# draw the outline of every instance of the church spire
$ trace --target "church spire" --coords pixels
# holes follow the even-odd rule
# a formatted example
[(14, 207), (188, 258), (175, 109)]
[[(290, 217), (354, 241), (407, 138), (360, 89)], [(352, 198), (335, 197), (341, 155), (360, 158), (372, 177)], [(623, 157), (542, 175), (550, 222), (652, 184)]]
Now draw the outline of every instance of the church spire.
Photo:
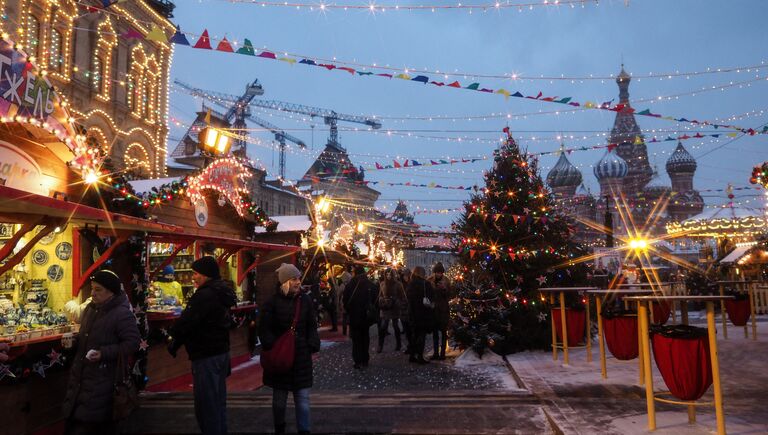
[(624, 68), (624, 64), (622, 63), (620, 72), (616, 79), (619, 89), (619, 104), (629, 104), (629, 93), (628, 89), (631, 81), (631, 76), (626, 72)]

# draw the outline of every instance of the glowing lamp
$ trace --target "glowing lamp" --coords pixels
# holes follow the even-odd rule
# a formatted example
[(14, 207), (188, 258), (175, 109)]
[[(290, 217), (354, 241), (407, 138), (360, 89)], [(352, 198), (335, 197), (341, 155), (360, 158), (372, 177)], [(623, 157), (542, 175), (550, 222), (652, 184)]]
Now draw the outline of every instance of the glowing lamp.
[(84, 180), (85, 184), (90, 185), (94, 184), (94, 183), (98, 182), (99, 178), (99, 176), (94, 172), (90, 171), (85, 175)]
[(645, 250), (647, 247), (647, 241), (643, 239), (630, 239), (629, 244), (630, 248), (634, 250)]
[(225, 155), (228, 153), (231, 146), (230, 139), (225, 133), (220, 130), (211, 127), (207, 127), (202, 129), (199, 135), (199, 145), (202, 150), (217, 155)]

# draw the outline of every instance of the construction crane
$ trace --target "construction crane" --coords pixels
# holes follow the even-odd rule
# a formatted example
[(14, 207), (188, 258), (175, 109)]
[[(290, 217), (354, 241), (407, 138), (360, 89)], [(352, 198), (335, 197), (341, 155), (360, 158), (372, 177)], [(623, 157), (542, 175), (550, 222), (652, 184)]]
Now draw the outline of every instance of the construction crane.
[(240, 132), (236, 141), (238, 148), (244, 152), (246, 145), (244, 130), (247, 128), (246, 119), (268, 130), (274, 134), (275, 139), (279, 144), (279, 173), (281, 178), (285, 179), (285, 157), (286, 141), (290, 141), (302, 148), (306, 148), (306, 144), (301, 140), (287, 133), (278, 127), (250, 113), (250, 102), (258, 95), (263, 95), (263, 88), (257, 80), (246, 86), (246, 92), (240, 97), (232, 95), (208, 91), (196, 88), (179, 80), (173, 82), (191, 95), (203, 98), (227, 110), (224, 117), (227, 122), (231, 122), (232, 128)]

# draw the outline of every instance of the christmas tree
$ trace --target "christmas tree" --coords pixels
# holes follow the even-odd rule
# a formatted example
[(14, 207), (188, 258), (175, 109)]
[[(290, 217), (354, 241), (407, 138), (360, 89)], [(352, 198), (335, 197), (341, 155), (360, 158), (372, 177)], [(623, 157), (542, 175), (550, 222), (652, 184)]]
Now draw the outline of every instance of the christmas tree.
[(506, 139), (495, 153), (493, 169), (485, 174), (485, 187), (464, 204), (465, 211), (455, 223), (460, 266), (457, 297), (452, 305), (453, 337), (460, 347), (472, 348), (480, 354), (489, 348), (500, 354), (547, 347), (550, 337), (548, 311), (536, 289), (541, 287), (574, 285), (586, 279), (586, 269), (573, 261), (583, 253), (570, 238), (572, 227), (566, 218), (555, 214), (553, 198), (538, 173), (537, 160), (519, 147), (505, 127)]

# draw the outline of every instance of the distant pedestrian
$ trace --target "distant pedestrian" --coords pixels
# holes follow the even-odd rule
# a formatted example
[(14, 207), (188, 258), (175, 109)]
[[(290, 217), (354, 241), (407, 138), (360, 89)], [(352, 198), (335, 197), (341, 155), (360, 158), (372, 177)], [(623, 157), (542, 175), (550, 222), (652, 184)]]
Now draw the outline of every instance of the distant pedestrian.
[(288, 393), (292, 392), (296, 411), (296, 423), (299, 434), (309, 434), (311, 429), (310, 408), (310, 389), (313, 383), (312, 353), (320, 352), (320, 339), (318, 334), (315, 310), (310, 295), (300, 292), (301, 282), (301, 272), (293, 265), (284, 263), (276, 270), (280, 286), (278, 290), (264, 305), (261, 312), (262, 318), (259, 327), (259, 337), (264, 350), (270, 350), (278, 338), (292, 326), (298, 304), (299, 314), (295, 329), (295, 345), (294, 362), (290, 371), (285, 373), (272, 373), (265, 370), (263, 378), (264, 384), (273, 389), (272, 411), (275, 433), (280, 434), (285, 433), (286, 425), (285, 418)]
[(221, 279), (219, 266), (213, 256), (204, 256), (192, 263), (193, 274), (192, 279), (196, 287), (195, 292), (189, 299), (186, 307), (170, 331), (173, 339), (168, 346), (169, 353), (175, 358), (177, 350), (184, 344), (192, 366), (195, 415), (201, 432), (205, 435), (222, 435), (227, 433), (226, 406), (226, 378), (231, 374), (229, 331), (231, 323), (231, 309), (237, 302), (234, 290), (227, 282)]
[(434, 291), (431, 284), (425, 278), (425, 269), (419, 266), (414, 269), (407, 291), (409, 306), (410, 321), (412, 334), (411, 351), (409, 361), (415, 363), (424, 364), (428, 363), (423, 356), (424, 351), (426, 334), (434, 331)]
[(113, 420), (113, 393), (115, 382), (122, 374), (118, 373), (119, 359), (123, 359), (122, 366), (127, 370), (128, 361), (139, 348), (140, 338), (136, 320), (120, 279), (113, 271), (103, 270), (94, 274), (91, 278), (91, 301), (82, 313), (77, 349), (73, 361), (63, 409), (64, 416), (67, 420), (65, 433), (69, 435), (105, 435), (118, 433), (117, 422)]
[(355, 271), (355, 275), (345, 288), (343, 299), (345, 310), (348, 313), (350, 325), (350, 335), (352, 342), (352, 347), (354, 366), (355, 370), (367, 367), (369, 362), (370, 330), (371, 323), (368, 315), (369, 305), (375, 303), (377, 291), (367, 276), (363, 266), (356, 266)]
[(444, 360), (447, 344), (447, 331), (450, 318), (450, 314), (449, 301), (452, 297), (450, 280), (444, 276), (445, 270), (443, 264), (439, 262), (434, 265), (432, 270), (433, 274), (428, 278), (428, 282), (433, 285), (435, 309), (434, 307), (435, 328), (433, 334), (433, 353), (431, 357), (432, 360)]
[(384, 276), (380, 283), (380, 287), (377, 305), (380, 310), (380, 320), (378, 336), (378, 353), (382, 352), (390, 321), (392, 323), (396, 341), (395, 351), (401, 350), (401, 332), (399, 322), (401, 315), (401, 307), (408, 302), (403, 286), (400, 282), (395, 271), (389, 268), (384, 272)]
[[(411, 346), (412, 340), (412, 329), (410, 324), (409, 303), (407, 297), (407, 292), (406, 293), (406, 298), (400, 307), (400, 316), (404, 334), (407, 342), (404, 353), (408, 355), (412, 354)], [(411, 272), (408, 268), (404, 267), (398, 271), (399, 279), (405, 290), (407, 290), (411, 276)]]

